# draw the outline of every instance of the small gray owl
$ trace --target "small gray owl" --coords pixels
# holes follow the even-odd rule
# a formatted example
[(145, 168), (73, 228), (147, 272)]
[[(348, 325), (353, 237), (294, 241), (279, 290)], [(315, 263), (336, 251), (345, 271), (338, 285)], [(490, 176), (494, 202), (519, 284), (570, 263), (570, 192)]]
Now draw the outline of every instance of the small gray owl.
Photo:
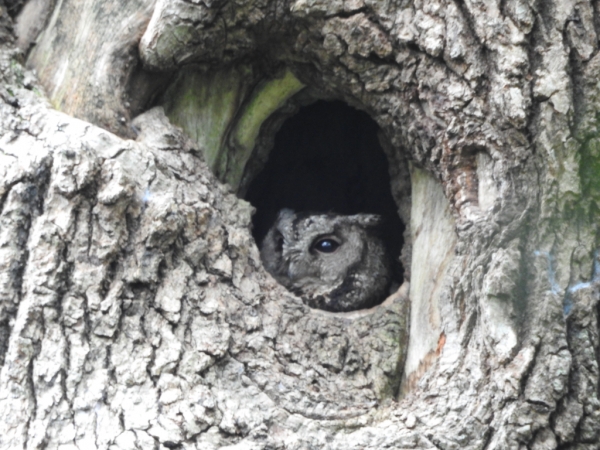
[(337, 312), (349, 311), (371, 307), (383, 298), (387, 293), (392, 280), (390, 264), (384, 245), (377, 235), (376, 230), (381, 221), (381, 216), (369, 214), (346, 215), (297, 213), (289, 209), (283, 209), (262, 242), (260, 251), (264, 267), (283, 285), (295, 294), (299, 295), (308, 306), (328, 311)]

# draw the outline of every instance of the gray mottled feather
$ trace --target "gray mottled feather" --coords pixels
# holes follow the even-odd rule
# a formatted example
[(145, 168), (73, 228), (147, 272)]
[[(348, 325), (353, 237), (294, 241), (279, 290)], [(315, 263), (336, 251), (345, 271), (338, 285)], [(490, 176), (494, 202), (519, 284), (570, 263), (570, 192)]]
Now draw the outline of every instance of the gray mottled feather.
[[(384, 245), (374, 232), (381, 220), (380, 216), (369, 214), (346, 215), (326, 214), (304, 214), (285, 209), (280, 211), (278, 217), (261, 244), (261, 258), (266, 269), (283, 285), (301, 297), (306, 304), (312, 307), (334, 312), (349, 311), (370, 307), (386, 295), (391, 281), (391, 273), (390, 266)], [(315, 249), (315, 244), (322, 239), (331, 239), (338, 243), (339, 247), (331, 253), (324, 253)]]

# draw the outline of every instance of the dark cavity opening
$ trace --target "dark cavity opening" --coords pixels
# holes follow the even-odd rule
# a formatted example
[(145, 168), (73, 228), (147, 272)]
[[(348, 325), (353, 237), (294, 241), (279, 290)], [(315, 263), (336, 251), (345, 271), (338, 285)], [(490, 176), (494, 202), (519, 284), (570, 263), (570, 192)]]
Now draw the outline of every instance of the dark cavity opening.
[(279, 210), (289, 208), (297, 212), (337, 213), (342, 214), (374, 213), (383, 216), (384, 220), (381, 230), (382, 239), (392, 260), (395, 286), (403, 282), (403, 272), (399, 259), (405, 227), (398, 215), (398, 209), (391, 193), (388, 162), (378, 138), (379, 127), (366, 113), (355, 109), (340, 101), (319, 101), (302, 108), (299, 112), (284, 122), (275, 137), (274, 146), (263, 169), (249, 185), (246, 198), (258, 210), (253, 218), (253, 234), (256, 242), (260, 244), (277, 217)]

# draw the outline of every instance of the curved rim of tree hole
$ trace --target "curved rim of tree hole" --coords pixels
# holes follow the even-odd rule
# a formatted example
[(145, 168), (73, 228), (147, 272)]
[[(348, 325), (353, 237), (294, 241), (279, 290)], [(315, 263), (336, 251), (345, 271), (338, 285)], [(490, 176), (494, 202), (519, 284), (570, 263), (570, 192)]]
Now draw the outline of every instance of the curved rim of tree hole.
[[(385, 299), (399, 288), (403, 281), (403, 272), (400, 257), (403, 246), (405, 226), (398, 213), (399, 209), (405, 210), (410, 203), (409, 192), (396, 192), (397, 204), (392, 195), (387, 159), (379, 141), (377, 125), (365, 114), (341, 102), (327, 102), (318, 100), (298, 109), (296, 114), (285, 120), (273, 138), (263, 138), (258, 141), (274, 141), (270, 153), (255, 148), (246, 172), (260, 170), (253, 175), (248, 173), (244, 178), (252, 180), (246, 189), (240, 187), (239, 193), (257, 209), (253, 217), (253, 235), (258, 245), (262, 246), (266, 235), (283, 209), (292, 210), (294, 214), (341, 215), (371, 214), (377, 216), (378, 222), (366, 231), (385, 246), (385, 265), (390, 267), (390, 279), (385, 288), (385, 293), (374, 296), (363, 306), (352, 307), (353, 310), (369, 308), (382, 303)], [(262, 169), (254, 160), (261, 154), (268, 154), (268, 158)], [(380, 276), (387, 278), (385, 273), (372, 273), (371, 277)], [(408, 180), (403, 180), (405, 185), (409, 185)], [(408, 253), (404, 259), (410, 260)], [(314, 306), (319, 309), (333, 310)]]
[[(335, 406), (329, 412), (321, 406), (316, 414), (309, 409), (288, 403), (286, 408), (314, 418), (348, 418), (362, 414), (379, 403), (399, 398), (407, 352), (410, 324), (409, 276), (411, 264), (411, 236), (409, 228), (411, 213), (411, 167), (403, 155), (397, 155), (388, 139), (369, 115), (351, 106), (339, 97), (333, 97), (300, 82), (289, 68), (281, 67), (269, 78), (249, 66), (234, 66), (212, 73), (201, 67), (190, 66), (179, 72), (158, 101), (171, 121), (179, 126), (199, 144), (211, 169), (220, 180), (230, 185), (239, 198), (244, 198), (257, 208), (253, 215), (252, 232), (258, 245), (282, 208), (289, 208), (296, 212), (351, 214), (372, 213), (381, 216), (384, 224), (380, 233), (391, 259), (393, 273), (388, 295), (379, 298), (367, 308), (346, 312), (332, 312), (309, 308), (307, 317), (319, 317), (319, 328), (331, 328), (330, 332), (341, 325), (334, 344), (328, 343), (329, 347), (320, 365), (355, 384), (358, 373), (370, 372), (367, 391), (374, 391), (353, 404), (362, 406), (345, 413)], [(236, 105), (224, 108), (223, 99), (227, 90), (237, 90), (234, 97), (243, 97)], [(376, 358), (359, 369), (354, 360), (368, 361), (369, 347), (383, 349)], [(243, 78), (251, 75), (259, 80), (247, 87)], [(428, 266), (439, 272), (439, 265), (429, 257)], [(210, 114), (212, 118), (208, 129), (204, 120)], [(316, 349), (309, 345), (304, 351), (311, 353)], [(369, 345), (364, 337), (371, 333)], [(221, 128), (213, 126), (221, 119)], [(390, 171), (391, 160), (396, 166)]]

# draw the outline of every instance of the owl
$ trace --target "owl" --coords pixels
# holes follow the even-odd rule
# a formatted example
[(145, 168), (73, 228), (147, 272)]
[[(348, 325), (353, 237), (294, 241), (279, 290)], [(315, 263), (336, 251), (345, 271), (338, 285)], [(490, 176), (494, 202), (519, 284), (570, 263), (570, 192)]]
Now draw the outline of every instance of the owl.
[(387, 295), (392, 279), (391, 266), (384, 244), (377, 235), (378, 228), (382, 220), (381, 216), (370, 214), (345, 215), (331, 214), (297, 213), (289, 209), (283, 209), (261, 243), (260, 250), (262, 262), (267, 271), (273, 275), (278, 282), (303, 299), (304, 303), (311, 307), (334, 312), (344, 312), (370, 307), (379, 302)]

